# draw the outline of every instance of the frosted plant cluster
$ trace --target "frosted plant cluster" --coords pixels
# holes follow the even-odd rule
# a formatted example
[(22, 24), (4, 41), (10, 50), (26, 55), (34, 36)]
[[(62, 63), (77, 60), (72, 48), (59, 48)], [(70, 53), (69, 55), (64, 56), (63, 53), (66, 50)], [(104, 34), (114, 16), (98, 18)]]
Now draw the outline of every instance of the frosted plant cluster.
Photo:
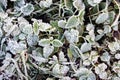
[(120, 80), (120, 4), (119, 0), (0, 0), (0, 80)]

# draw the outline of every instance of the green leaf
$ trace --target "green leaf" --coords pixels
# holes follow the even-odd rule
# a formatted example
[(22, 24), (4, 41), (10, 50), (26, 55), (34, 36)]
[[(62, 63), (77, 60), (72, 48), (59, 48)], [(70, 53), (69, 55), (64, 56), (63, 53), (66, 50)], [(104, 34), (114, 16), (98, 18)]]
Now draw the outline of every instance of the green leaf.
[(65, 6), (67, 9), (72, 9), (72, 0), (64, 0)]
[(68, 56), (71, 60), (73, 57), (71, 50), (68, 48), (67, 50)]
[(76, 16), (71, 16), (68, 20), (67, 24), (66, 24), (65, 28), (70, 28), (77, 27), (78, 23), (79, 24), (78, 20)]
[(102, 13), (100, 14), (99, 14), (96, 20), (96, 23), (99, 24), (103, 23), (107, 20), (109, 16), (108, 13)]
[(62, 47), (63, 43), (59, 40), (58, 39), (54, 39), (52, 42), (52, 45), (55, 47)]
[(36, 35), (40, 34), (39, 33), (39, 29), (38, 22), (36, 20), (33, 24), (33, 30)]
[(51, 20), (50, 23), (51, 26), (57, 28), (58, 29), (59, 28), (58, 25), (58, 21), (57, 20), (55, 21)]
[(50, 44), (51, 40), (49, 39), (42, 39), (39, 41), (39, 45), (44, 47), (45, 46), (51, 45)]
[(79, 16), (79, 20), (80, 24), (83, 24), (85, 11), (84, 10), (80, 10), (78, 16)]
[(110, 11), (112, 12), (109, 12), (109, 19), (108, 20), (110, 24), (114, 21), (115, 16), (115, 12), (114, 11)]

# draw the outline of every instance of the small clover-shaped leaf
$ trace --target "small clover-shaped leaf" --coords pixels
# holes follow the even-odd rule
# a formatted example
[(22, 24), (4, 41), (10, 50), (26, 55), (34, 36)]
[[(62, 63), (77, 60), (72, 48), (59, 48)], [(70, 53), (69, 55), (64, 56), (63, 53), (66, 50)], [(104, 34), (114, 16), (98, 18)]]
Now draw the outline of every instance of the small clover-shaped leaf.
[(64, 62), (68, 60), (66, 59), (64, 53), (61, 51), (59, 54), (59, 61)]
[(41, 8), (47, 8), (51, 6), (52, 2), (52, 0), (46, 0), (44, 1), (40, 1), (39, 5), (40, 5)]
[(45, 46), (43, 49), (43, 55), (46, 59), (47, 58), (51, 55), (54, 50), (54, 47), (49, 45), (50, 46)]
[(33, 26), (33, 30), (36, 35), (40, 34), (39, 33), (39, 26), (37, 21), (34, 21)]
[(91, 50), (91, 44), (86, 42), (81, 45), (81, 50), (82, 52), (86, 52), (90, 50)]
[(88, 4), (94, 7), (95, 6), (101, 2), (103, 0), (87, 0)]
[(68, 20), (66, 25), (65, 28), (70, 28), (77, 27), (79, 23), (78, 20), (79, 19), (75, 16), (71, 16)]
[(103, 63), (99, 64), (99, 65), (95, 67), (95, 72), (96, 74), (100, 74), (105, 71), (106, 68), (107, 70), (107, 65), (104, 63)]
[(91, 71), (86, 68), (81, 68), (77, 70), (74, 75), (79, 77), (79, 80), (85, 80), (83, 79), (87, 80), (85, 79), (90, 80), (96, 80), (95, 74)]
[(22, 32), (26, 34), (32, 34), (33, 32), (32, 25), (31, 24), (27, 24), (22, 28)]
[(60, 74), (60, 66), (61, 65), (57, 64), (53, 67), (52, 72), (52, 73), (56, 75)]
[(107, 79), (107, 75), (108, 77), (107, 72), (103, 71), (105, 72), (103, 72), (100, 74), (99, 75), (100, 78), (103, 79)]
[(27, 41), (28, 45), (32, 47), (33, 46), (37, 45), (37, 43), (39, 39), (37, 35), (31, 34), (27, 36)]
[(78, 42), (79, 36), (78, 38), (79, 34), (79, 31), (74, 29), (69, 30), (71, 31), (66, 30), (64, 33), (65, 36), (68, 42), (71, 43)]
[(31, 4), (29, 3), (27, 4), (21, 8), (21, 12), (25, 15), (30, 15), (34, 10), (34, 6)]
[(55, 47), (62, 47), (63, 43), (59, 40), (58, 39), (54, 39), (52, 42), (52, 45)]
[(44, 22), (40, 23), (40, 25), (39, 30), (42, 31), (50, 31), (48, 30), (52, 28), (52, 27), (49, 23), (45, 23)]
[(110, 56), (108, 52), (104, 52), (102, 56), (100, 57), (102, 61), (106, 61), (106, 62), (110, 61)]
[(58, 26), (62, 28), (65, 28), (66, 22), (65, 20), (61, 20), (59, 21), (58, 22)]
[(39, 41), (39, 45), (44, 47), (45, 46), (46, 46), (50, 45), (51, 41), (50, 39), (42, 39)]
[(85, 9), (85, 6), (83, 2), (81, 1), (83, 0), (75, 0), (73, 3), (73, 5), (76, 9), (81, 10), (81, 9)]
[(99, 14), (96, 20), (97, 25), (98, 24), (103, 23), (108, 19), (109, 15), (108, 13), (102, 13), (100, 14)]

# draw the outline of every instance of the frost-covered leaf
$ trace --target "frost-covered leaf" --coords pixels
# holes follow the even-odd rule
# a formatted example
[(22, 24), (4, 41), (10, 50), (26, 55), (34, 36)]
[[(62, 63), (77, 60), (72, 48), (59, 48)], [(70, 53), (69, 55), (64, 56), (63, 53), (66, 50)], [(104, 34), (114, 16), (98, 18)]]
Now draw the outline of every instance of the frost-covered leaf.
[(8, 13), (2, 12), (0, 12), (0, 18), (3, 18), (4, 19), (8, 17)]
[(108, 48), (113, 52), (117, 52), (115, 51), (120, 50), (120, 43), (118, 41), (114, 41), (116, 42), (108, 43)]
[(91, 51), (90, 53), (89, 60), (92, 62), (97, 62), (98, 60), (98, 58), (99, 56), (97, 51)]
[(60, 74), (60, 66), (61, 65), (57, 64), (53, 67), (52, 72), (52, 73), (56, 75)]
[(16, 6), (20, 7), (25, 5), (25, 0), (16, 0), (15, 3)]
[(61, 20), (59, 21), (58, 22), (58, 26), (62, 28), (65, 28), (66, 22), (65, 20)]
[(54, 78), (48, 78), (45, 80), (54, 80)]
[(62, 47), (63, 43), (59, 40), (58, 39), (54, 39), (52, 42), (52, 45), (55, 47)]
[(61, 79), (59, 80), (71, 80), (71, 78), (67, 76), (68, 77), (64, 77)]
[(101, 39), (104, 35), (104, 32), (103, 34), (97, 35), (95, 37), (95, 41), (97, 41)]
[(80, 58), (84, 60), (85, 58), (81, 51), (80, 50), (76, 45), (72, 44), (70, 44), (69, 48), (70, 46), (70, 51), (75, 58), (82, 57)]
[(50, 46), (45, 46), (43, 49), (43, 55), (46, 59), (47, 58), (51, 55), (54, 50), (54, 47), (49, 45)]
[(11, 29), (12, 28), (10, 27), (14, 25), (10, 22), (9, 24), (5, 24), (3, 27), (3, 30), (8, 33)]
[(107, 79), (107, 72), (101, 72), (103, 73), (99, 74), (99, 77), (102, 79)]
[(88, 60), (84, 60), (83, 63), (83, 65), (88, 66), (92, 63)]
[(62, 66), (60, 69), (62, 75), (66, 75), (69, 70), (69, 67), (67, 66)]
[(65, 36), (68, 42), (71, 43), (78, 42), (79, 36), (78, 38), (79, 34), (78, 30), (72, 29), (70, 31), (66, 30), (64, 33)]
[(104, 33), (110, 33), (112, 30), (110, 26), (108, 25), (104, 25)]
[(120, 59), (120, 54), (118, 52), (116, 55), (115, 53), (115, 58), (118, 59)]
[(64, 62), (68, 60), (66, 59), (64, 53), (61, 51), (59, 54), (59, 61)]
[(77, 17), (75, 16), (71, 16), (68, 20), (65, 26), (65, 28), (70, 28), (77, 27), (79, 23)]
[(39, 30), (42, 31), (49, 31), (50, 28), (51, 30), (52, 26), (48, 23), (43, 23), (43, 22), (38, 25), (40, 25)]
[(32, 34), (33, 33), (33, 29), (31, 24), (27, 24), (22, 28), (22, 32), (26, 34)]
[(27, 41), (28, 45), (32, 47), (33, 46), (37, 45), (39, 39), (37, 35), (31, 34), (27, 36)]
[(101, 2), (103, 0), (87, 0), (88, 4), (92, 6), (95, 6)]
[(86, 42), (81, 45), (81, 50), (83, 53), (88, 51), (91, 50), (91, 44)]
[(0, 60), (4, 59), (5, 56), (5, 52), (4, 52), (0, 50)]
[(50, 39), (42, 39), (39, 41), (39, 45), (44, 47), (45, 46), (46, 46), (50, 45), (51, 41)]
[(11, 33), (12, 36), (16, 36), (20, 34), (20, 27), (19, 29), (18, 25), (14, 25), (15, 27), (13, 31)]
[(19, 36), (19, 39), (22, 40), (26, 39), (26, 37), (27, 35), (23, 33), (22, 32)]
[(89, 31), (94, 30), (94, 28), (95, 28), (93, 24), (89, 24), (86, 26), (86, 30)]
[(82, 68), (78, 69), (74, 75), (79, 77), (79, 80), (85, 80), (83, 79), (88, 80), (96, 80), (95, 74), (91, 71), (86, 68)]
[(112, 80), (120, 80), (120, 77), (114, 76), (113, 75)]
[(31, 57), (34, 59), (36, 60), (34, 61), (38, 61), (40, 64), (43, 63), (47, 62), (48, 60), (40, 56), (36, 56), (32, 55)]
[(53, 2), (51, 1), (53, 0), (43, 0), (45, 1), (40, 1), (39, 6), (42, 8), (47, 8), (51, 6)]
[(61, 65), (57, 63), (57, 65), (56, 63), (52, 70), (53, 75), (57, 77), (63, 77), (65, 75), (67, 75), (65, 74), (69, 71), (69, 67), (64, 65)]
[(83, 2), (81, 1), (83, 0), (75, 0), (73, 3), (73, 5), (76, 9), (81, 10), (81, 9), (85, 9), (85, 6)]
[(3, 32), (0, 27), (0, 39), (3, 35)]
[(110, 60), (110, 56), (108, 52), (104, 52), (102, 56), (100, 57), (102, 61), (104, 61), (109, 62)]
[(26, 49), (26, 44), (20, 42), (18, 43), (17, 41), (13, 40), (9, 40), (8, 43), (8, 47), (7, 45), (6, 49), (8, 52), (10, 50), (11, 53), (15, 55), (17, 53), (22, 53), (20, 52)]
[(118, 62), (114, 62), (112, 68), (112, 69), (116, 74), (117, 72), (117, 74), (120, 78), (120, 72), (119, 74), (120, 70), (120, 61), (116, 61)]
[(108, 13), (102, 13), (100, 14), (99, 14), (96, 20), (96, 23), (99, 24), (103, 23), (108, 19), (109, 15)]
[(96, 75), (92, 72), (90, 72), (88, 76), (87, 80), (96, 80)]
[(102, 74), (102, 72), (104, 72), (106, 68), (107, 70), (107, 65), (104, 63), (103, 63), (99, 64), (99, 65), (95, 67), (95, 73), (98, 74)]
[(0, 0), (0, 6), (4, 6), (6, 9), (7, 6), (7, 2), (9, 1), (5, 0)]
[(29, 3), (27, 4), (21, 8), (21, 12), (25, 15), (30, 15), (34, 10), (34, 6), (31, 4)]

